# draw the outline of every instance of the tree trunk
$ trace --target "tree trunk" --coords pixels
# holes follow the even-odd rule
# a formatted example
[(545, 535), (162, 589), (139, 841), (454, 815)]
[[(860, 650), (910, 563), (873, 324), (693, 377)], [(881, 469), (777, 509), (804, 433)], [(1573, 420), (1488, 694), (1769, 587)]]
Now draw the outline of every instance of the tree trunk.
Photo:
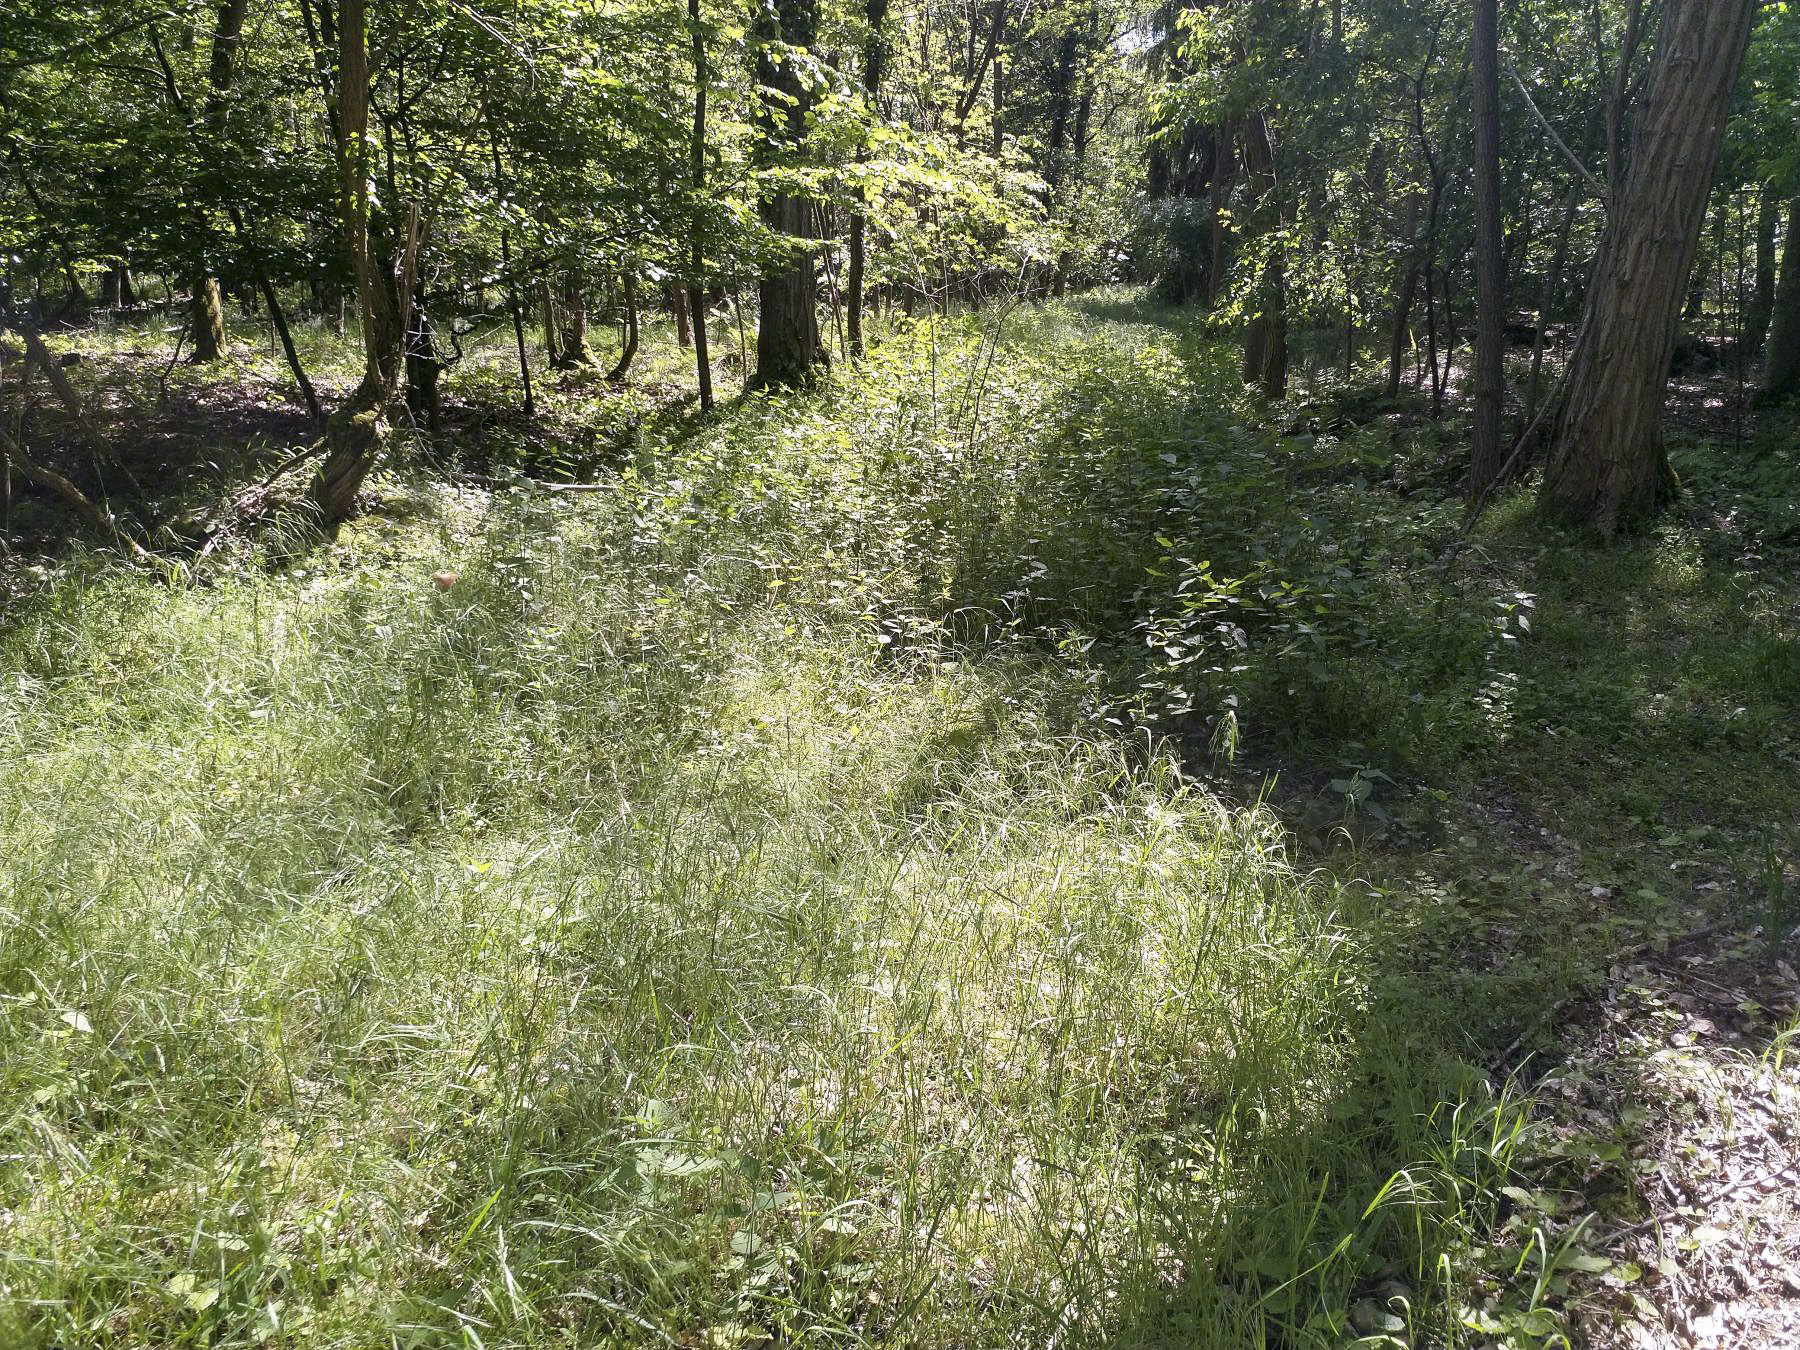
[(569, 274), (566, 311), (559, 361), (562, 368), (573, 369), (593, 364), (593, 356), (588, 340), (589, 319), (584, 278), (578, 269)]
[(190, 300), (192, 351), (190, 359), (197, 364), (220, 360), (225, 351), (226, 339), (221, 290), (217, 278), (207, 273), (195, 276)]
[(1385, 392), (1389, 399), (1397, 398), (1400, 391), (1410, 316), (1420, 276), (1417, 241), (1415, 237), (1418, 201), (1416, 192), (1408, 191), (1404, 231), (1407, 244), (1396, 289), (1390, 337), (1389, 365)]
[(1552, 261), (1544, 279), (1537, 310), (1537, 322), (1523, 419), (1528, 429), (1537, 417), (1547, 325), (1565, 272), (1573, 222), (1581, 198), (1583, 185), (1578, 175), (1571, 184), (1558, 230)]
[(1773, 314), (1777, 271), (1776, 231), (1779, 222), (1781, 203), (1773, 188), (1765, 186), (1760, 196), (1756, 226), (1754, 290), (1744, 318), (1743, 340), (1746, 364), (1755, 360), (1761, 353)]
[[(1284, 265), (1278, 244), (1271, 250), (1258, 283), (1258, 307), (1246, 330), (1244, 372), (1246, 383), (1258, 383), (1267, 397), (1277, 400), (1285, 395), (1288, 363)], [(1264, 114), (1254, 112), (1244, 123), (1245, 172), (1252, 201), (1259, 203), (1278, 186), (1272, 147)]]
[(1800, 392), (1800, 197), (1796, 197), (1789, 210), (1786, 235), (1783, 246), (1779, 280), (1775, 293), (1765, 366), (1759, 392), (1760, 401), (1779, 401)]
[(1476, 0), (1472, 44), (1475, 104), (1475, 177), (1477, 302), (1476, 365), (1472, 458), (1466, 489), (1473, 501), (1496, 481), (1505, 462), (1501, 439), (1504, 359), (1505, 287), (1500, 191), (1500, 124), (1497, 40), (1497, 0)]
[[(315, 390), (298, 355), (285, 314), (267, 271), (258, 261), (257, 279), (270, 315), (272, 325), (277, 332), (286, 360), (306, 403), (315, 428), (322, 428), (326, 421)], [(233, 220), (242, 235), (241, 217), (234, 210)]]
[[(860, 358), (864, 353), (863, 319), (866, 254), (866, 191), (859, 181), (854, 190), (854, 203), (850, 213), (845, 303), (849, 350), (853, 357)], [(876, 102), (882, 76), (886, 49), (883, 31), (888, 9), (888, 0), (866, 0), (867, 33), (863, 52), (864, 114), (872, 122), (877, 112)], [(867, 148), (859, 146), (856, 157), (859, 165), (868, 162)], [(1001, 20), (997, 5), (996, 34)]]
[[(788, 261), (765, 272), (760, 281), (756, 366), (748, 385), (753, 389), (800, 385), (830, 360), (818, 324), (816, 258), (810, 243), (791, 247)], [(754, 30), (758, 45), (757, 74), (760, 91), (755, 120), (758, 134), (757, 158), (764, 166), (779, 162), (804, 144), (807, 118), (814, 99), (811, 83), (778, 48), (811, 51), (817, 28), (816, 0), (777, 0), (761, 9)], [(766, 226), (791, 240), (810, 240), (815, 234), (811, 204), (802, 198), (779, 192), (762, 200), (760, 212)]]
[(677, 284), (667, 287), (666, 300), (677, 327), (678, 346), (685, 349), (692, 345), (688, 311), (687, 294), (685, 287)]
[(639, 317), (637, 303), (636, 279), (628, 274), (622, 278), (622, 287), (625, 310), (625, 335), (620, 357), (606, 378), (609, 384), (621, 384), (626, 379), (637, 352), (639, 343)]
[(137, 302), (129, 265), (122, 260), (106, 270), (103, 280), (103, 306), (110, 308), (130, 307)]
[[(194, 181), (194, 243), (200, 254), (193, 274), (192, 301), (192, 361), (203, 364), (223, 358), (226, 342), (219, 283), (205, 257), (213, 242), (204, 204), (210, 195), (208, 180), (219, 171), (229, 94), (249, 0), (223, 0), (217, 5), (209, 66), (209, 82), (203, 115), (198, 127), (200, 142), (191, 147), (196, 153)], [(171, 81), (171, 96), (178, 98), (178, 92)]]
[(1684, 290), (1698, 244), (1736, 78), (1741, 68), (1758, 0), (1667, 0), (1650, 82), (1643, 101), (1632, 161), (1612, 211), (1594, 268), (1581, 336), (1571, 358), (1567, 396), (1559, 415), (1538, 505), (1546, 516), (1611, 531), (1652, 514), (1674, 488), (1661, 437), (1661, 414)]
[[(822, 339), (817, 314), (817, 285), (812, 252), (803, 250), (788, 267), (765, 273), (759, 282), (759, 318), (756, 342), (756, 365), (749, 382), (749, 388), (792, 387), (805, 383), (815, 369), (829, 361)], [(800, 198), (782, 195), (763, 205), (763, 218), (772, 230), (791, 237), (810, 237), (812, 228), (810, 203)]]
[(540, 280), (540, 303), (546, 364), (554, 369), (564, 366), (563, 352), (559, 341), (559, 327), (557, 319), (553, 280), (547, 275)]
[[(697, 210), (692, 226), (691, 253), (690, 257), (692, 273), (688, 307), (694, 347), (700, 412), (710, 413), (714, 405), (704, 293), (705, 247), (703, 220)], [(688, 0), (688, 12), (691, 34), (695, 87), (694, 117), (690, 146), (691, 177), (696, 202), (703, 200), (706, 177), (705, 147), (707, 92), (710, 77), (703, 29), (701, 25), (699, 0)]]
[(430, 440), (435, 444), (442, 436), (441, 408), (439, 382), (443, 368), (435, 343), (434, 329), (429, 316), (416, 302), (406, 348), (407, 406), (416, 424), (422, 422)]
[[(339, 113), (340, 207), (347, 246), (355, 275), (364, 346), (364, 375), (358, 388), (328, 421), (327, 435), (330, 448), (314, 486), (314, 499), (327, 526), (347, 519), (361, 484), (385, 445), (401, 364), (403, 326), (391, 280), (380, 275), (370, 248), (367, 132), (369, 93), (365, 0), (341, 0), (338, 17), (339, 55), (337, 90)], [(418, 229), (416, 208), (409, 222), (401, 295), (409, 302)]]

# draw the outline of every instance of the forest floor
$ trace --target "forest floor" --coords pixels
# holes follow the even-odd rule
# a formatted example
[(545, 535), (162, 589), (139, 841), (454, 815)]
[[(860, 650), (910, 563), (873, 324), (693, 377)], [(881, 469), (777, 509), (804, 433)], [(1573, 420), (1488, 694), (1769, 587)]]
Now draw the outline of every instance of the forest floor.
[[(495, 341), (448, 378), (447, 445), (373, 479), (365, 513), (327, 544), (291, 509), (193, 541), (309, 434), (267, 353), (240, 346), (232, 373), (172, 368), (153, 325), (64, 334), (111, 442), (80, 471), (128, 520), (176, 522), (167, 574), (52, 542), (68, 524), (35, 498), (14, 497), (0, 572), (0, 1233), (0, 1343), (75, 1345), (908, 1345), (1773, 1345), (1800, 1341), (1800, 879), (1800, 469), (1792, 416), (1770, 413), (1672, 434), (1685, 497), (1653, 533), (1603, 544), (1543, 528), (1520, 492), (1461, 538), (1459, 423), (1320, 371), (1276, 409), (1243, 395), (1227, 344), (1123, 291), (1035, 310), (886, 328), (868, 364), (809, 393), (694, 417), (675, 344), (654, 327), (634, 393), (556, 382), (525, 423)], [(327, 390), (349, 378), (348, 352), (313, 330), (305, 354)], [(64, 433), (42, 410), (27, 423), (39, 446)]]

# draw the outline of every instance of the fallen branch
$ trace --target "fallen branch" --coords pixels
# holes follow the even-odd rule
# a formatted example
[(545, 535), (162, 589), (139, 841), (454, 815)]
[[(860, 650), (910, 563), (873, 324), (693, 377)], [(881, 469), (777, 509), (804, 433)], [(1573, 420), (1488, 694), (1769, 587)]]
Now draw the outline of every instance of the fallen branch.
[(139, 560), (148, 560), (152, 555), (122, 528), (109, 509), (86, 496), (72, 481), (26, 456), (21, 446), (0, 429), (0, 449), (7, 462), (18, 467), (27, 480), (59, 496), (93, 527), (111, 535), (130, 555)]
[(263, 510), (269, 500), (271, 487), (281, 476), (324, 452), (330, 442), (321, 437), (283, 460), (255, 484), (238, 493), (226, 506), (219, 525), (210, 532), (196, 556), (196, 560), (205, 558), (229, 537), (235, 527), (245, 519)]
[(13, 314), (0, 314), (0, 321), (21, 335), (26, 345), (28, 363), (34, 363), (42, 368), (59, 400), (75, 421), (85, 438), (95, 445), (103, 444), (103, 439), (88, 418), (79, 395), (43, 342), (35, 327), (21, 317)]
[(1578, 174), (1595, 193), (1605, 208), (1611, 210), (1610, 194), (1606, 188), (1558, 134), (1531, 96), (1510, 56), (1504, 56), (1506, 68), (1517, 90), (1534, 118)]
[(467, 472), (458, 472), (450, 475), (457, 480), (483, 487), (502, 489), (523, 486), (532, 487), (551, 492), (571, 493), (613, 492), (617, 490), (617, 484), (608, 482), (557, 482), (522, 476), (505, 479)]
[(610, 492), (616, 490), (616, 484), (588, 482), (562, 483), (527, 478), (522, 481), (546, 491), (568, 493)]

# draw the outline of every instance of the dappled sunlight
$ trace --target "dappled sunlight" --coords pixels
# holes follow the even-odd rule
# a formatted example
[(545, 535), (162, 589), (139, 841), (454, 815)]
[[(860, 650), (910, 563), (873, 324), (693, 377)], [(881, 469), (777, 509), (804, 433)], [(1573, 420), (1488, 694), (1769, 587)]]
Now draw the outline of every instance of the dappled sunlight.
[[(28, 1106), (11, 1128), (7, 1271), (72, 1331), (110, 1317), (154, 1337), (193, 1324), (346, 1339), (403, 1323), (518, 1345), (725, 1327), (738, 1344), (805, 1332), (964, 1345), (997, 1319), (1037, 1340), (1335, 1345), (1357, 1329), (1539, 1325), (1560, 1256), (1525, 1278), (1510, 1244), (1547, 1252), (1566, 1230), (1507, 1197), (1557, 1163), (1555, 1124), (1508, 1077), (1554, 1030), (1536, 1010), (1586, 1006), (1627, 934), (1683, 932), (1731, 887), (1752, 830), (1783, 848), (1795, 628), (1789, 584), (1726, 569), (1684, 529), (1596, 553), (1542, 532), (1507, 501), (1460, 553), (1455, 506), (1408, 495), (1442, 452), (1438, 434), (1340, 396), (1296, 436), (1229, 394), (1231, 351), (1123, 293), (1014, 315), (998, 352), (980, 315), (890, 327), (868, 363), (803, 396), (746, 399), (721, 418), (644, 422), (587, 493), (555, 493), (531, 481), (392, 470), (331, 544), (273, 528), (159, 578), (89, 555), (44, 571), (8, 618), (0, 771), (8, 942), (0, 952), (9, 1081)], [(178, 1262), (130, 1233), (202, 1232), (205, 1262)], [(51, 1252), (88, 1273), (59, 1282)]]

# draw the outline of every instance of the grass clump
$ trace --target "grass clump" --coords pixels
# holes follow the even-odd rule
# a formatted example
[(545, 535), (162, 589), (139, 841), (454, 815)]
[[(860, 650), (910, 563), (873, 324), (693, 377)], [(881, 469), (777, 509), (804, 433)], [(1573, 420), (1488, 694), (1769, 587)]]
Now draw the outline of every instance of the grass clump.
[[(1047, 467), (1114, 453), (1099, 437), (1143, 434), (1150, 461), (1202, 465), (1229, 433), (1185, 388), (1179, 339), (1053, 311), (990, 366), (973, 325), (896, 334), (865, 375), (840, 375), (811, 403), (750, 402), (709, 432), (645, 446), (616, 472), (616, 492), (568, 499), (389, 482), (425, 509), (365, 519), (330, 554), (258, 560), (175, 586), (68, 562), (0, 636), (0, 1072), (0, 1341), (27, 1346), (842, 1344), (1340, 1344), (1368, 1321), (1450, 1339), (1479, 1290), (1466, 1250), (1517, 1147), (1521, 1116), (1393, 1004), (1354, 891), (1298, 870), (1270, 811), (1228, 807), (1192, 786), (1169, 742), (1119, 735), (1119, 669), (1086, 637), (1143, 545), (1102, 511), (1074, 520)], [(1068, 338), (1091, 348), (1065, 370), (1053, 359)], [(1077, 548), (1113, 544), (1077, 576)]]

